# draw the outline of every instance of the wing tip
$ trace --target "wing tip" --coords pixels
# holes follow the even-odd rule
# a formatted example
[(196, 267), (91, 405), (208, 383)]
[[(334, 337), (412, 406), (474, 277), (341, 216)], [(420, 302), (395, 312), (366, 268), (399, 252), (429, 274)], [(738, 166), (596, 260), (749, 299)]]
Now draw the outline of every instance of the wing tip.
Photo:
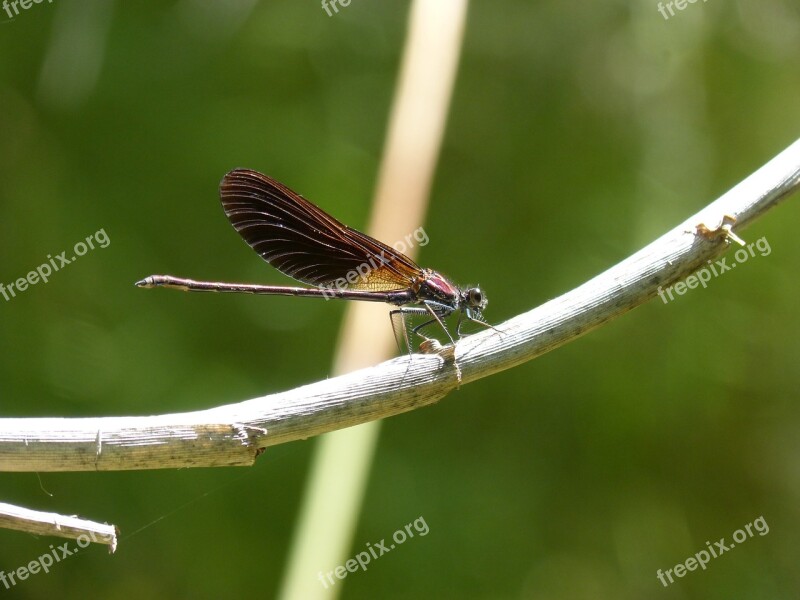
[(221, 191), (230, 183), (235, 180), (244, 177), (249, 177), (253, 175), (262, 175), (254, 170), (238, 167), (227, 172), (221, 180), (219, 186)]

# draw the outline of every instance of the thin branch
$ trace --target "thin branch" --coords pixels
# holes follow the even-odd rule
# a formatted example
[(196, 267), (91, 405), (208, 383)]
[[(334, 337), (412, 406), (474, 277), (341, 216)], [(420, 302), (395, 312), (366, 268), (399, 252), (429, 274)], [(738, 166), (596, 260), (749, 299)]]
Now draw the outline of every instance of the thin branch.
[(60, 515), (56, 513), (36, 511), (0, 502), (0, 528), (24, 531), (36, 535), (53, 536), (78, 540), (85, 537), (86, 543), (84, 547), (93, 542), (108, 545), (111, 553), (116, 550), (118, 533), (115, 526), (91, 521), (72, 516)]
[(486, 331), (467, 337), (435, 354), (400, 357), (369, 368), (288, 391), (203, 411), (147, 417), (69, 418), (12, 418), (0, 420), (0, 471), (54, 471), (109, 470), (250, 465), (263, 448), (399, 414), (436, 402), (458, 386), (523, 363), (574, 339), (656, 296), (659, 287), (678, 281), (725, 252), (729, 244), (726, 235), (701, 235), (698, 225), (720, 232), (726, 214), (735, 217), (737, 230), (751, 223), (800, 186), (800, 139), (774, 159), (710, 205), (629, 258), (572, 291)]

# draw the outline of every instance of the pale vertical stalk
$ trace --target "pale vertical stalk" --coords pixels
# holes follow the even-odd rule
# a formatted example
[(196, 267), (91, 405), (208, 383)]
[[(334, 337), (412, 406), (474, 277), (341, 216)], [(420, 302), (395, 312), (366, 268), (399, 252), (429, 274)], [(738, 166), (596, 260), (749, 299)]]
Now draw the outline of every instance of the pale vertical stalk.
[[(424, 220), (430, 187), (440, 148), (457, 68), (467, 10), (467, 0), (415, 0), (411, 8), (406, 41), (368, 233), (391, 244), (417, 229)], [(379, 434), (378, 421), (324, 435), (317, 444), (305, 496), (279, 597), (285, 599), (336, 598), (345, 581), (334, 578), (334, 585), (325, 579), (326, 588), (318, 576), (334, 569), (348, 558)], [(386, 307), (354, 303), (347, 308), (334, 364), (334, 372), (339, 374), (355, 370), (386, 359), (396, 349)]]

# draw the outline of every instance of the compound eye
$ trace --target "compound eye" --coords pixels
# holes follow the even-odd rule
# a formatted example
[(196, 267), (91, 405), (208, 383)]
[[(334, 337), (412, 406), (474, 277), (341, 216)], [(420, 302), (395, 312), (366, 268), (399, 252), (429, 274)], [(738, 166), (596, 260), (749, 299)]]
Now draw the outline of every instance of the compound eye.
[(479, 288), (471, 288), (468, 293), (468, 301), (471, 306), (478, 307), (482, 306), (484, 302), (484, 298), (483, 294)]

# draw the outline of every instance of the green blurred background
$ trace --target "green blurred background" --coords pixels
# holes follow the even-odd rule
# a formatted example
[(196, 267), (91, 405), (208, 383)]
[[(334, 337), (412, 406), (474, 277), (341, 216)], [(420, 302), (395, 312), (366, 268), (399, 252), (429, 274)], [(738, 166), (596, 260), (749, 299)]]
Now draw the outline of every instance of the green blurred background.
[[(231, 167), (251, 167), (278, 178), (356, 228), (366, 224), (407, 24), (408, 3), (356, 0), (331, 18), (315, 2), (56, 2), (34, 5), (11, 20), (0, 10), (0, 281), (7, 284), (102, 228), (112, 241), (0, 306), (0, 416), (144, 415), (206, 408), (291, 388), (328, 377), (343, 305), (292, 299), (180, 294), (137, 290), (132, 282), (151, 273), (284, 284), (290, 281), (258, 259), (226, 222), (217, 198), (217, 182)], [(766, 235), (773, 251), (664, 306), (659, 299), (548, 356), (464, 387), (439, 404), (385, 421), (352, 554), (422, 515), (431, 530), (344, 580), (342, 598), (795, 598), (800, 587), (800, 429), (797, 202), (794, 198), (741, 233), (749, 242)], [(431, 239), (419, 259), (463, 283), (480, 283), (491, 299), (486, 317), (495, 324), (563, 293), (629, 255), (727, 190), (800, 136), (800, 9), (790, 0), (697, 2), (665, 21), (654, 2), (472, 1), (461, 62), (425, 228)], [(270, 448), (254, 468), (104, 473), (0, 474), (0, 501), (114, 522), (123, 530), (120, 548), (114, 556), (95, 546), (0, 594), (20, 598), (180, 598), (275, 597), (286, 561), (314, 440)], [(655, 576), (762, 515), (771, 528), (665, 589)], [(10, 571), (36, 558), (59, 540), (0, 530), (0, 569)]]

